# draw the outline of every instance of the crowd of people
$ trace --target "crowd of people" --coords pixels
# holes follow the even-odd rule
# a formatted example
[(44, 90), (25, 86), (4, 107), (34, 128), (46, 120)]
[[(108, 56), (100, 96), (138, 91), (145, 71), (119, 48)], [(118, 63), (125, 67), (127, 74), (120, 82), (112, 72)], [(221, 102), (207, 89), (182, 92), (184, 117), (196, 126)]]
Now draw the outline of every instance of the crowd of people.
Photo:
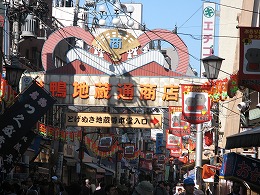
[[(38, 181), (34, 180), (33, 177), (29, 177), (25, 180), (20, 182), (15, 182), (5, 181), (1, 183), (0, 190), (0, 195), (200, 195), (207, 194), (200, 190), (195, 188), (195, 184), (193, 178), (187, 178), (183, 180), (183, 187), (178, 189), (173, 185), (164, 181), (153, 182), (148, 179), (142, 180), (134, 186), (129, 185), (122, 183), (118, 185), (114, 184), (106, 184), (102, 181), (98, 181), (96, 182), (87, 178), (84, 178), (81, 184), (77, 182), (72, 183), (68, 185), (63, 184), (56, 176), (52, 176), (50, 181), (46, 180)], [(233, 194), (238, 194), (240, 189), (236, 183), (234, 183), (233, 190)]]

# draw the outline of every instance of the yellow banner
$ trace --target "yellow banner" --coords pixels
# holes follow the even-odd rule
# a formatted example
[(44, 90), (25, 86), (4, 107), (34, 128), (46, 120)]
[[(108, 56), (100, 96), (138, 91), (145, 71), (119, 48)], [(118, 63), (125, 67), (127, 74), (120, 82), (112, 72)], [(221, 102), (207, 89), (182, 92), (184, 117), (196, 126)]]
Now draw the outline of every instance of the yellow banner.
[(160, 114), (152, 114), (148, 115), (142, 114), (120, 114), (98, 113), (66, 113), (66, 120), (65, 125), (68, 126), (75, 126), (96, 127), (115, 127), (128, 128), (126, 127), (135, 128), (142, 128), (161, 129), (162, 127), (162, 115)]

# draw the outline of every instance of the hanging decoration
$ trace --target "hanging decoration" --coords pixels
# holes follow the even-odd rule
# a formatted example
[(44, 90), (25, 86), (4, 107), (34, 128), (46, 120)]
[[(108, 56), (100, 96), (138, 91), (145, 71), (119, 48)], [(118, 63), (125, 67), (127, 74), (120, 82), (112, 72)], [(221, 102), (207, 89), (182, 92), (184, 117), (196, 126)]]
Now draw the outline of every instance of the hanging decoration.
[(172, 134), (180, 137), (191, 134), (190, 133), (190, 123), (189, 123), (186, 121), (181, 120), (182, 110), (182, 106), (169, 106), (169, 129), (171, 133)]
[(204, 133), (204, 140), (206, 145), (209, 146), (213, 144), (213, 132), (212, 131), (208, 131)]
[(111, 149), (112, 142), (113, 138), (112, 136), (104, 136), (99, 139), (98, 150), (101, 151), (110, 151)]
[[(120, 151), (124, 151), (124, 150), (118, 142), (118, 141), (113, 138), (112, 144), (110, 150), (111, 151), (100, 151), (98, 148), (98, 143), (94, 141), (90, 138), (86, 136), (85, 139), (85, 143), (87, 148), (93, 152), (98, 156), (103, 157), (101, 158), (106, 158), (110, 157), (116, 153), (116, 152)], [(138, 158), (140, 154), (140, 150), (135, 150), (134, 153), (135, 154), (131, 157), (123, 157), (129, 160), (132, 160)]]
[(237, 74), (232, 74), (229, 79), (227, 78), (218, 80), (208, 81), (203, 84), (203, 88), (207, 88), (209, 96), (212, 102), (216, 102), (223, 101), (227, 100), (229, 98), (233, 98), (236, 94), (237, 90), (239, 89), (238, 82), (238, 74), (236, 73)]
[(124, 147), (124, 157), (129, 158), (133, 158), (135, 153), (135, 145), (133, 144), (125, 144)]
[(229, 80), (228, 81), (227, 90), (228, 88), (227, 92), (229, 97), (232, 98), (235, 96), (238, 89), (238, 78), (237, 74), (233, 74), (235, 75), (231, 75)]
[(204, 123), (202, 122), (210, 121), (212, 117), (210, 113), (210, 98), (208, 92), (208, 87), (205, 85), (184, 84), (181, 84), (182, 96), (182, 112), (181, 119), (190, 123), (195, 124)]

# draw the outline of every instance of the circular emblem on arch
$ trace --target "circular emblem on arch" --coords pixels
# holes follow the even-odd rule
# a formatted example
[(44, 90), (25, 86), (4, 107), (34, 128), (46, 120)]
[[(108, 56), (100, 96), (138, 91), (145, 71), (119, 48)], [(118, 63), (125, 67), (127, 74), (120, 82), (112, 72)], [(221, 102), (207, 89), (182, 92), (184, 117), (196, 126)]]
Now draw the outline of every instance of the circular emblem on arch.
[(189, 55), (187, 47), (179, 37), (179, 36), (175, 34), (168, 30), (159, 29), (155, 29), (148, 32), (142, 34), (138, 39), (138, 40), (141, 45), (141, 47), (143, 47), (149, 43), (149, 42), (157, 40), (162, 40), (166, 41), (175, 47), (178, 55), (179, 61), (178, 66), (177, 66), (175, 71), (178, 73), (184, 74), (185, 75), (188, 69), (189, 65)]
[(94, 38), (92, 34), (88, 31), (76, 26), (68, 26), (70, 27), (65, 27), (58, 30), (52, 33), (45, 42), (42, 49), (42, 64), (45, 71), (57, 68), (53, 62), (54, 62), (53, 58), (53, 54), (56, 47), (59, 42), (67, 38), (74, 37), (83, 40), (86, 44), (91, 45), (92, 42)]

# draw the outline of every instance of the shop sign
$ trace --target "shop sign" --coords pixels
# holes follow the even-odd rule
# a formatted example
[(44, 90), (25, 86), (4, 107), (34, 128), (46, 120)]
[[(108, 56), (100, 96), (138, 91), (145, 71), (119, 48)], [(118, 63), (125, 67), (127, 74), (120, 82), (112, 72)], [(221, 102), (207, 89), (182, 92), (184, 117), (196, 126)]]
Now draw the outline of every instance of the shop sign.
[(180, 137), (182, 136), (189, 135), (190, 133), (190, 123), (181, 119), (182, 117), (182, 107), (180, 106), (169, 106), (169, 129), (172, 134)]
[(206, 86), (200, 85), (187, 84), (183, 84), (181, 85), (182, 93), (182, 120), (186, 121), (192, 124), (197, 124), (205, 122), (210, 121), (212, 117), (210, 113), (210, 98), (208, 94), (208, 89)]
[(65, 125), (68, 126), (75, 126), (96, 127), (105, 127), (134, 128), (161, 128), (162, 124), (162, 115), (158, 114), (144, 115), (146, 114), (120, 114), (98, 113), (66, 113), (66, 120)]
[(225, 154), (223, 157), (223, 161), (222, 166), (220, 172), (220, 178), (229, 179), (233, 179), (248, 182), (246, 183), (254, 185), (258, 187), (260, 186), (260, 160), (258, 159), (252, 158), (232, 152), (231, 153)]
[[(21, 140), (27, 141), (25, 140), (29, 139), (25, 136), (31, 131), (31, 129), (43, 115), (47, 112), (50, 107), (52, 107), (56, 100), (45, 90), (39, 86), (36, 82), (32, 82), (31, 86), (27, 88), (24, 92), (20, 93), (15, 102), (7, 109), (5, 111), (0, 117), (0, 153), (4, 160), (4, 163), (11, 165), (16, 158), (18, 153), (20, 156), (20, 150), (22, 146), (20, 143)], [(15, 155), (12, 151), (15, 149), (17, 153)]]
[(162, 150), (163, 144), (164, 146), (163, 139), (163, 133), (157, 133), (156, 136), (156, 154), (161, 154), (165, 151)]
[(240, 29), (240, 59), (238, 77), (238, 84), (254, 90), (259, 92), (260, 90), (260, 63), (259, 59), (260, 51), (259, 45), (260, 41), (260, 28), (258, 27), (239, 27)]
[[(214, 47), (214, 43), (215, 27), (215, 13), (216, 11), (215, 6), (216, 8), (215, 3), (211, 2), (204, 2), (203, 5), (202, 27), (202, 32), (201, 59), (202, 59), (211, 55), (212, 55)], [(200, 74), (201, 78), (203, 75), (202, 75), (205, 70), (203, 65), (201, 62), (201, 76)]]

